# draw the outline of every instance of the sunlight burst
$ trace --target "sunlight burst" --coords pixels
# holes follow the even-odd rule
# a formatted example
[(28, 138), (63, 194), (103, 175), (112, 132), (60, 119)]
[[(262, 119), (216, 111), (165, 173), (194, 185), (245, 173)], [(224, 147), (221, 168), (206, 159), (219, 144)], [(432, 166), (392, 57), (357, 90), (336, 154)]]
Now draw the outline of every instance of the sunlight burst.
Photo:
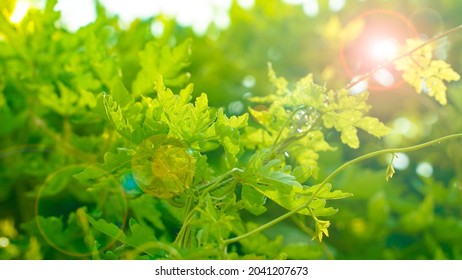
[(22, 1), (18, 1), (16, 4), (14, 11), (10, 18), (10, 22), (17, 24), (21, 22), (21, 21), (25, 16), (30, 7), (29, 3)]
[(396, 57), (396, 56), (398, 52), (398, 47), (394, 40), (390, 38), (386, 38), (388, 39), (373, 40), (375, 41), (371, 44), (370, 51), (370, 55), (374, 60), (382, 62), (383, 61), (387, 61), (391, 60)]

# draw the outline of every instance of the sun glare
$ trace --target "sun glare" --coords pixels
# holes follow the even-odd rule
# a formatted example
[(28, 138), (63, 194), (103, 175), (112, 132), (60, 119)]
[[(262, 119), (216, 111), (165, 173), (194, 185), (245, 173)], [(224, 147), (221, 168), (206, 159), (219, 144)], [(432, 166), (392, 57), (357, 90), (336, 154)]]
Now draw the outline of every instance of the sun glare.
[(383, 39), (375, 40), (371, 45), (370, 50), (370, 54), (373, 59), (380, 62), (387, 61), (392, 59), (396, 57), (398, 51), (398, 47), (394, 40), (390, 38), (386, 38), (388, 39)]
[(10, 22), (17, 24), (23, 19), (30, 7), (30, 5), (28, 2), (22, 1), (18, 1), (16, 4), (15, 8), (10, 18)]

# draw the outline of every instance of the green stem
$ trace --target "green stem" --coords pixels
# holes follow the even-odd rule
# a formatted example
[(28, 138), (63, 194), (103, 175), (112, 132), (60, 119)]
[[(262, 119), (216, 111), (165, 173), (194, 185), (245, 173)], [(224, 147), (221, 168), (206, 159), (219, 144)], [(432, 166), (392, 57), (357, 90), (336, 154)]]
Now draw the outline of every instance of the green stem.
[(277, 152), (279, 153), (292, 143), (297, 141), (305, 137), (311, 132), (316, 131), (312, 129), (317, 125), (317, 124), (321, 118), (321, 116), (320, 114), (310, 126), (308, 129), (290, 137), (286, 138), (277, 148)]
[[(451, 139), (458, 138), (462, 137), (462, 133), (457, 133), (459, 134), (454, 134), (446, 136), (417, 145), (401, 148), (393, 148), (381, 150), (369, 153), (354, 159), (344, 164), (339, 167), (328, 176), (324, 180), (317, 188), (320, 189), (327, 183), (331, 181), (336, 175), (351, 165), (365, 160), (385, 154), (392, 154), (410, 152), (418, 150), (434, 145), (440, 144), (440, 143)], [(317, 194), (316, 190), (313, 196)]]
[[(244, 172), (238, 168), (234, 168), (216, 178), (210, 183), (198, 187), (197, 189), (201, 192), (199, 202), (195, 207), (194, 204), (194, 199), (192, 196), (188, 197), (185, 208), (185, 218), (182, 226), (174, 242), (181, 247), (185, 247), (189, 241), (190, 225), (194, 218), (194, 216), (200, 209), (200, 201), (204, 201), (205, 195), (213, 191), (218, 187), (222, 186), (222, 183), (227, 183), (235, 179), (230, 177), (228, 180), (224, 180), (228, 177), (232, 175), (236, 172)], [(204, 190), (200, 190), (204, 188)]]
[(177, 244), (181, 247), (187, 247), (187, 246), (189, 242), (189, 233), (190, 235), (189, 221), (193, 212), (192, 210), (194, 209), (193, 202), (194, 198), (191, 196), (186, 197), (185, 209), (184, 214), (185, 212), (185, 221), (179, 232), (176, 237), (175, 242)]
[(145, 243), (139, 246), (136, 246), (134, 250), (132, 252), (128, 252), (125, 257), (124, 259), (130, 260), (134, 260), (139, 253), (142, 252), (147, 254), (151, 256), (153, 255), (152, 250), (153, 249), (161, 250), (167, 252), (169, 256), (175, 260), (179, 260), (183, 259), (180, 253), (175, 248), (158, 241), (150, 241), (152, 242)]
[(362, 161), (385, 154), (392, 153), (399, 153), (410, 152), (441, 143), (441, 142), (457, 138), (462, 138), (462, 133), (454, 134), (443, 137), (427, 142), (417, 145), (408, 147), (400, 148), (394, 148), (381, 150), (369, 153), (349, 161), (339, 167), (327, 176), (321, 183), (317, 185), (312, 195), (309, 199), (285, 214), (242, 235), (232, 238), (223, 241), (227, 245), (241, 240), (246, 238), (256, 233), (258, 233), (277, 224), (282, 221), (290, 217), (309, 206), (310, 204), (321, 190), (322, 190), (323, 186), (330, 182), (333, 178), (345, 169), (350, 166)]
[[(218, 177), (216, 177), (213, 181), (208, 184), (201, 186), (198, 187), (198, 189), (201, 193), (201, 197), (203, 197), (208, 193), (214, 190), (219, 186), (221, 185), (221, 182), (229, 176), (230, 176), (234, 173), (239, 172), (243, 173), (242, 172), (244, 171), (238, 168), (234, 168), (226, 172)], [(205, 188), (206, 189), (202, 191), (203, 188)]]
[[(307, 226), (305, 221), (301, 219), (307, 217), (305, 216), (297, 215), (299, 216), (293, 216), (291, 217), (293, 221), (302, 231), (308, 235), (314, 235), (314, 231), (311, 228)], [(320, 241), (316, 241), (321, 249), (324, 253), (328, 260), (335, 260), (335, 256), (333, 254), (326, 244)]]
[(294, 109), (294, 110), (291, 114), (286, 120), (279, 131), (278, 134), (275, 139), (273, 143), (273, 146), (277, 146), (276, 145), (282, 135), (282, 133), (283, 131), (295, 115), (297, 113), (301, 110), (306, 108), (308, 106), (304, 105), (302, 105), (298, 107)]
[(298, 206), (290, 211), (279, 217), (248, 232), (239, 236), (222, 241), (227, 245), (238, 241), (239, 241), (248, 237), (254, 234), (262, 231), (273, 226), (282, 221), (290, 217), (306, 207), (306, 203), (302, 203), (302, 204)]

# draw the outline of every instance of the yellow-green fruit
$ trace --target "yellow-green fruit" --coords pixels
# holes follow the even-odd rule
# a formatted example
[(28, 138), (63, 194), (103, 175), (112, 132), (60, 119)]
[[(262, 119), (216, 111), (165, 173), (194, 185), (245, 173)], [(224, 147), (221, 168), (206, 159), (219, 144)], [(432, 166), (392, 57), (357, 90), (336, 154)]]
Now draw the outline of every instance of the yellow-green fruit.
[(146, 193), (159, 198), (172, 198), (182, 193), (191, 186), (195, 172), (196, 166), (196, 159), (188, 152), (188, 148), (179, 140), (162, 135), (155, 135), (143, 141), (138, 148), (132, 160), (132, 170), (134, 179), (140, 188)]

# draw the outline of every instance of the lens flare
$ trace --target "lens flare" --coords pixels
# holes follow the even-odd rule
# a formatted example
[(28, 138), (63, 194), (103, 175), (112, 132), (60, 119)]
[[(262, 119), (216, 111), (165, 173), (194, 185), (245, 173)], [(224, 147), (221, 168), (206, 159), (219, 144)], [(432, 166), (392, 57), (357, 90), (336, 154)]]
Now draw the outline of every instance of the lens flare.
[(10, 18), (10, 22), (17, 24), (21, 22), (22, 20), (26, 15), (30, 7), (29, 3), (22, 1), (18, 1), (13, 12), (13, 13)]
[(371, 58), (380, 63), (391, 60), (397, 56), (398, 50), (398, 46), (396, 42), (391, 38), (386, 38), (382, 39), (375, 40), (371, 43), (370, 50), (370, 54)]
[(381, 91), (386, 91), (398, 88), (404, 84), (399, 72), (395, 69), (393, 65), (387, 63), (399, 56), (399, 46), (404, 44), (407, 38), (417, 37), (417, 31), (408, 18), (396, 12), (387, 10), (371, 10), (363, 13), (354, 18), (349, 24), (356, 22), (364, 22), (364, 26), (361, 32), (353, 38), (345, 38), (341, 41), (340, 48), (340, 62), (347, 75), (352, 79), (357, 76), (361, 76), (372, 71), (381, 65), (384, 67), (382, 71), (371, 75), (371, 79), (368, 79), (368, 90)]

